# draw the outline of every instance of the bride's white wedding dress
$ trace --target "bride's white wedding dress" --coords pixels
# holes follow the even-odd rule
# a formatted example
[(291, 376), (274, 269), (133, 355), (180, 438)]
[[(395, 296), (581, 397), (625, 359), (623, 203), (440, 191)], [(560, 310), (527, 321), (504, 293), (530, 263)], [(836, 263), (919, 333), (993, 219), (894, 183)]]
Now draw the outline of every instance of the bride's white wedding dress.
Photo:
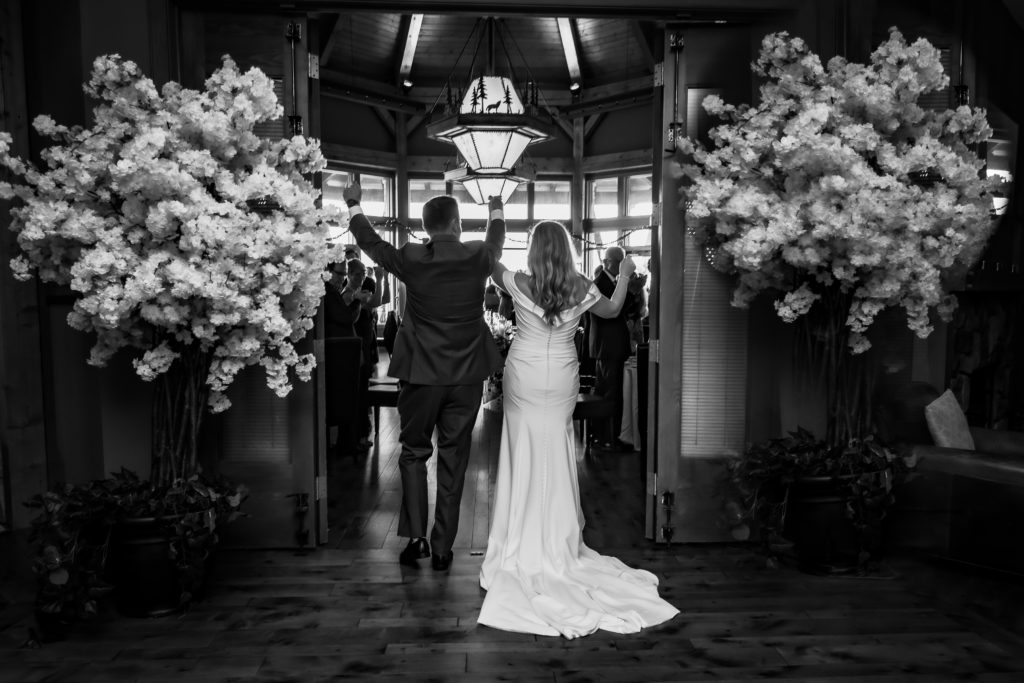
[(581, 316), (602, 296), (594, 284), (580, 303), (562, 313), (555, 326), (545, 323), (542, 310), (517, 287), (511, 270), (504, 272), (504, 285), (514, 301), (518, 329), (505, 365), (503, 385), (504, 417), (492, 523), (480, 576), (481, 586), (487, 590), (477, 623), (503, 630), (575, 638), (601, 629), (626, 634), (669, 620), (679, 611), (657, 595), (658, 580), (651, 572), (630, 568), (616, 558), (602, 555), (582, 543), (584, 521), (580, 503), (571, 415), (579, 392), (578, 360), (573, 340)]

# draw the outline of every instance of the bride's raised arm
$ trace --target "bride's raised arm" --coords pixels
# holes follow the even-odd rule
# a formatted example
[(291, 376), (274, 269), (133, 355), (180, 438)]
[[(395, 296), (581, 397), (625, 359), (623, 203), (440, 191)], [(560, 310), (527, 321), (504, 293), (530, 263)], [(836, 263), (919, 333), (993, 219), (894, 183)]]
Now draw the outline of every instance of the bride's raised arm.
[(503, 278), (504, 273), (509, 269), (500, 262), (502, 261), (495, 259), (491, 272), (491, 277), (497, 287), (503, 290), (506, 289)]
[(632, 259), (627, 255), (620, 264), (618, 277), (614, 291), (610, 299), (602, 295), (594, 305), (588, 311), (604, 318), (612, 318), (617, 316), (625, 303), (630, 276), (635, 272), (636, 266)]

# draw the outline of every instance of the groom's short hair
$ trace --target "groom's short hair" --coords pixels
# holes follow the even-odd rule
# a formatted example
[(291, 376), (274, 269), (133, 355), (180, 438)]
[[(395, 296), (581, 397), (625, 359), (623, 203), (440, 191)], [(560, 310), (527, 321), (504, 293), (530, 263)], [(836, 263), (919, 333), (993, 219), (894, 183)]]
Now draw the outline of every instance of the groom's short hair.
[(422, 210), (422, 222), (424, 230), (430, 235), (446, 232), (453, 219), (457, 221), (460, 217), (458, 202), (451, 196), (443, 195), (432, 198), (425, 203)]

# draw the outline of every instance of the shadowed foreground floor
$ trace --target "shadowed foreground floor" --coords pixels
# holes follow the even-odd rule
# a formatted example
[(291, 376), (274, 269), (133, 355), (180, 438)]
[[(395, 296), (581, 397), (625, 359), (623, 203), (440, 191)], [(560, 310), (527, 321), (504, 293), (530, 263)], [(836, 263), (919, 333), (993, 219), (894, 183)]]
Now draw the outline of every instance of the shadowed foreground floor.
[(883, 578), (843, 579), (808, 576), (790, 568), (768, 569), (748, 548), (725, 546), (656, 546), (643, 540), (640, 458), (634, 454), (595, 454), (579, 458), (588, 544), (660, 576), (662, 594), (683, 611), (673, 621), (633, 636), (599, 633), (575, 641), (502, 632), (475, 624), (483, 593), (477, 584), (494, 481), (500, 413), (483, 410), (475, 435), (475, 457), (468, 476), (455, 562), (449, 574), (401, 568), (395, 560), (403, 542), (394, 535), (398, 506), (396, 423), (393, 409), (384, 409), (378, 441), (369, 455), (332, 460), (330, 469), (331, 531), (328, 546), (303, 555), (290, 551), (222, 551), (209, 597), (183, 616), (132, 620), (109, 613), (63, 642), (23, 647), (29, 635), (30, 586), (9, 580), (0, 585), (0, 681), (320, 681), (333, 680), (627, 682), (730, 680), (819, 681), (1024, 681), (1022, 586), (967, 575), (909, 558), (893, 558)]

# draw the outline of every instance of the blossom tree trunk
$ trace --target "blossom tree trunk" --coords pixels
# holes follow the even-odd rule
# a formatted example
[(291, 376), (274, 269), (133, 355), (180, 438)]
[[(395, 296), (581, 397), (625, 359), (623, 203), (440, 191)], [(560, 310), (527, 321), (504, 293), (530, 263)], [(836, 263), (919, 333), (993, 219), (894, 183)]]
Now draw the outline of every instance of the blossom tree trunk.
[(209, 352), (201, 350), (198, 345), (193, 344), (181, 350), (180, 354), (167, 371), (156, 378), (153, 411), (151, 481), (158, 486), (167, 485), (179, 478), (186, 478), (199, 471), (198, 448), (199, 434), (208, 394), (207, 376), (211, 361)]
[(850, 330), (846, 323), (853, 297), (852, 292), (844, 292), (834, 284), (820, 292), (821, 297), (807, 314), (800, 319), (801, 344), (797, 346), (797, 351), (805, 353), (812, 369), (818, 373), (826, 392), (826, 444), (831, 447), (845, 447), (850, 441), (863, 439), (872, 433), (872, 409), (873, 375), (870, 371), (872, 353), (851, 354), (849, 346)]

